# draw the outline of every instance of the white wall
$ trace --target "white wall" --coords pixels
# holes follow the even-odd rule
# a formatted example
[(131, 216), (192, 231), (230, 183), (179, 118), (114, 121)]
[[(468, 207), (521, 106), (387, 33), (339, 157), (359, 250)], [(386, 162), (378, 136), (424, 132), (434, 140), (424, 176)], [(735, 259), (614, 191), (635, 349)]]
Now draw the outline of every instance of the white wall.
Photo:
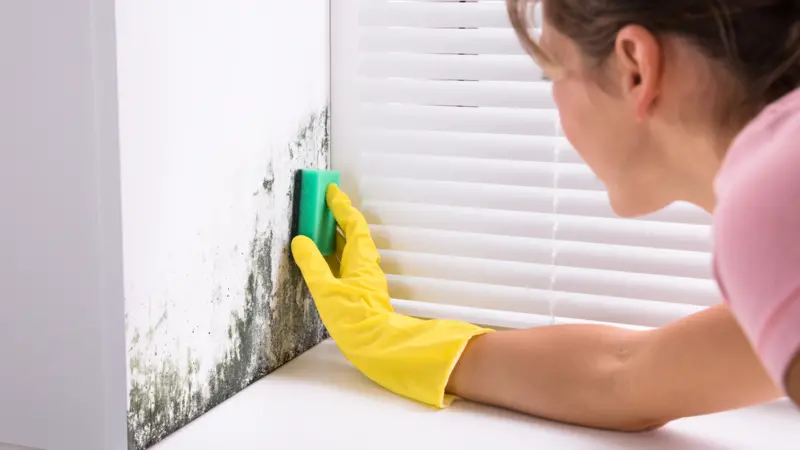
[[(325, 332), (287, 251), (293, 175), (300, 167), (328, 167), (327, 129), (329, 20), (327, 0), (266, 1), (262, 0), (117, 0), (126, 307), (131, 389), (130, 415), (133, 447), (138, 448), (154, 442), (318, 342)], [(312, 123), (305, 136), (297, 136)], [(252, 275), (253, 291), (247, 290)]]
[(0, 2), (0, 228), (0, 446), (12, 445), (51, 450), (108, 450), (125, 448), (125, 379), (120, 214), (116, 112), (113, 2), (94, 0), (9, 0)]

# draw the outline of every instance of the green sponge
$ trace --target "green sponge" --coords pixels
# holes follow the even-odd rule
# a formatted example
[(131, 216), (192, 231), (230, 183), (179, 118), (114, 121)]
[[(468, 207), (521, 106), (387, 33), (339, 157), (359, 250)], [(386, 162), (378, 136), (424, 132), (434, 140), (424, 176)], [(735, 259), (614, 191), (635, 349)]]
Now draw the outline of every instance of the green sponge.
[(295, 183), (295, 198), (294, 221), (296, 225), (293, 229), (293, 234), (306, 236), (314, 242), (324, 257), (332, 255), (335, 251), (336, 220), (327, 205), (326, 198), (326, 191), (329, 184), (340, 184), (340, 176), (339, 171), (304, 169), (297, 173)]

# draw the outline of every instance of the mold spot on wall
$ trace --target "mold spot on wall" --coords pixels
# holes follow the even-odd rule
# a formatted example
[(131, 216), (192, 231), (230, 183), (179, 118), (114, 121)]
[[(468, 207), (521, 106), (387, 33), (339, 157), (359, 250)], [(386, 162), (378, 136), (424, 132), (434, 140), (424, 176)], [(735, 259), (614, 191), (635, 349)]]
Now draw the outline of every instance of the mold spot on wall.
[(271, 193), (275, 179), (274, 178), (272, 163), (270, 163), (267, 170), (267, 174), (262, 181), (262, 189), (267, 193)]
[(233, 313), (229, 330), (230, 346), (222, 360), (218, 362), (211, 372), (208, 381), (209, 395), (207, 408), (212, 408), (247, 386), (267, 372), (265, 355), (268, 349), (265, 344), (267, 329), (267, 308), (268, 298), (273, 293), (271, 250), (273, 232), (270, 231), (264, 235), (255, 237), (250, 251), (251, 269), (247, 276), (245, 291), (245, 302), (242, 311)]
[(143, 355), (138, 354), (130, 356), (130, 370), (139, 374), (144, 383), (137, 378), (132, 380), (129, 393), (128, 432), (128, 441), (129, 449), (142, 449), (160, 440), (173, 430), (183, 426), (203, 411), (205, 402), (201, 389), (194, 381), (198, 365), (196, 359), (192, 358), (191, 350), (187, 350), (188, 373), (181, 373), (175, 361), (165, 358), (159, 366), (146, 363)]

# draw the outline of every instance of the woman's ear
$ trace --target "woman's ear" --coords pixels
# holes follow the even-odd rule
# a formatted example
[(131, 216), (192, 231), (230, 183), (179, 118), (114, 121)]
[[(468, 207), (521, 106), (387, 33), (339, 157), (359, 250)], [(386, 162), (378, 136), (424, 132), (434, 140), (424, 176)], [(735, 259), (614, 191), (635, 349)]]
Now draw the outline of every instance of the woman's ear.
[(661, 46), (655, 36), (645, 28), (637, 25), (628, 25), (618, 32), (614, 49), (620, 72), (621, 92), (631, 101), (635, 111), (636, 118), (641, 121), (645, 118), (656, 100), (661, 80), (662, 66), (662, 51)]

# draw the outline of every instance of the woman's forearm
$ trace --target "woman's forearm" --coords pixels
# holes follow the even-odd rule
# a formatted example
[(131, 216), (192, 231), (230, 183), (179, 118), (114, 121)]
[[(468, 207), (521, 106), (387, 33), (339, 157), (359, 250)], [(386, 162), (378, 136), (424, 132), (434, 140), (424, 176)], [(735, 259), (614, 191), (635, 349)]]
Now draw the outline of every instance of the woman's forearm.
[(731, 409), (773, 399), (779, 395), (778, 389), (772, 384), (727, 308), (720, 305), (654, 331), (643, 332), (598, 325), (568, 325), (491, 333), (474, 339), (468, 346), (451, 376), (447, 391), (465, 399), (507, 408), (550, 419), (592, 427), (630, 431), (654, 428), (676, 418)]
[(613, 327), (594, 325), (564, 325), (523, 330), (505, 331), (487, 334), (474, 339), (466, 349), (451, 377), (448, 391), (462, 398), (503, 407), (546, 418), (600, 428), (622, 429), (647, 427), (654, 424), (640, 422), (630, 404), (625, 400), (628, 396), (624, 372), (631, 350), (626, 347), (634, 331)]

